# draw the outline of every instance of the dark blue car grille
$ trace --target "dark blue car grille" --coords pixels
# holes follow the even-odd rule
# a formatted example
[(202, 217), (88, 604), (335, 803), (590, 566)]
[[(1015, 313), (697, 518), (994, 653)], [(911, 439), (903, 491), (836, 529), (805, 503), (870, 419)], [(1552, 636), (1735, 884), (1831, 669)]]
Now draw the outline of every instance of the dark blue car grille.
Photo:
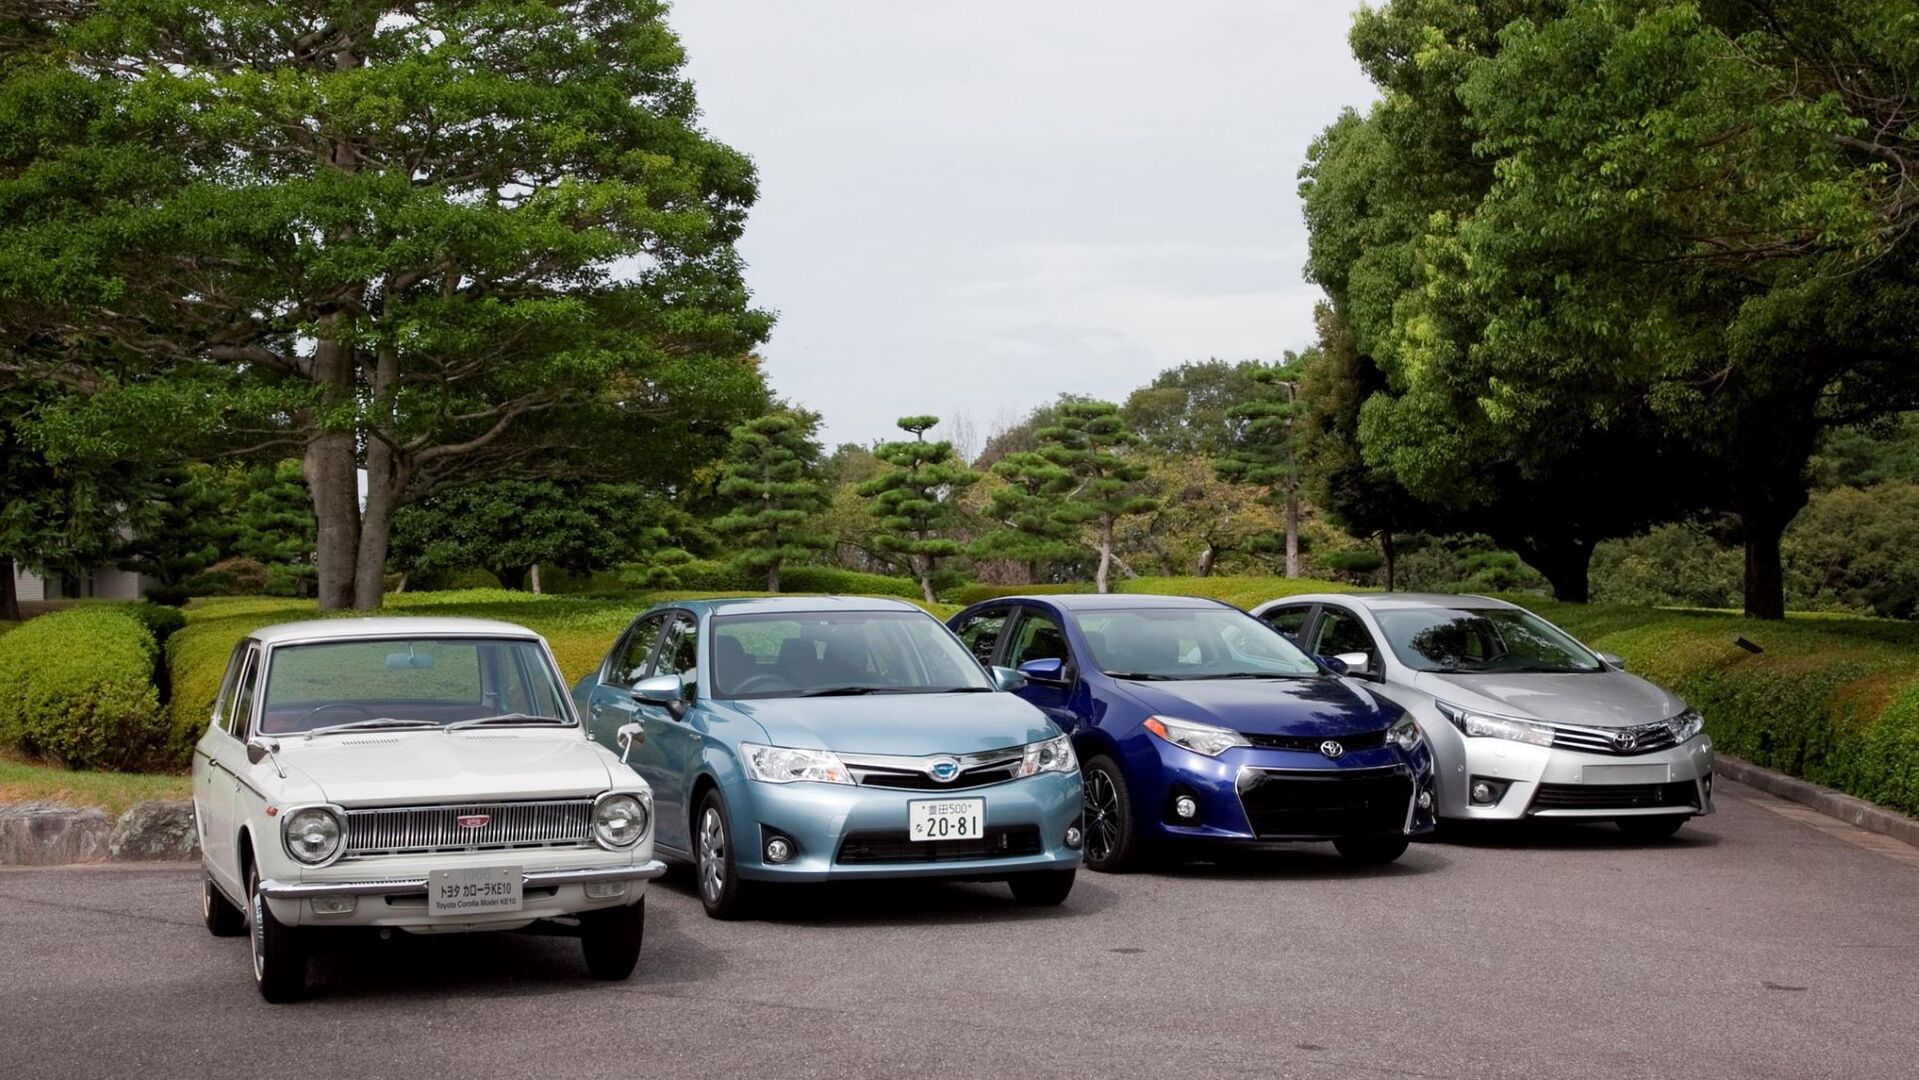
[(961, 840), (914, 842), (906, 830), (860, 831), (849, 833), (842, 842), (835, 861), (848, 864), (945, 862), (1037, 855), (1042, 849), (1039, 827), (1033, 825), (988, 828), (983, 837)]
[(1321, 744), (1329, 740), (1339, 742), (1346, 752), (1379, 748), (1385, 744), (1386, 730), (1347, 735), (1330, 736), (1271, 735), (1247, 733), (1241, 733), (1253, 747), (1273, 749), (1319, 752)]
[(1320, 771), (1249, 770), (1242, 774), (1237, 790), (1252, 831), (1262, 839), (1326, 839), (1399, 833), (1404, 829), (1413, 792), (1413, 778), (1403, 767), (1375, 769), (1331, 769)]

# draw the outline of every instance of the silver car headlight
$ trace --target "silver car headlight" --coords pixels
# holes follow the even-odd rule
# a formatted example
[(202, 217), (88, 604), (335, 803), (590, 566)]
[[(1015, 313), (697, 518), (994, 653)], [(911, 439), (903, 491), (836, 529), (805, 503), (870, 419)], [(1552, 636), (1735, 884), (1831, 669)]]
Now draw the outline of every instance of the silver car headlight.
[(1551, 746), (1554, 737), (1553, 729), (1547, 725), (1530, 721), (1475, 712), (1437, 701), (1438, 710), (1467, 737), (1484, 737), (1504, 739), (1542, 746)]
[(1676, 744), (1683, 744), (1700, 734), (1703, 729), (1704, 721), (1703, 715), (1693, 708), (1689, 707), (1667, 721), (1671, 730)]
[(850, 785), (854, 782), (849, 771), (836, 755), (830, 751), (779, 747), (742, 742), (741, 749), (746, 771), (750, 779), (769, 783), (818, 782)]
[(1151, 716), (1144, 721), (1143, 726), (1159, 738), (1182, 748), (1211, 757), (1216, 757), (1228, 749), (1235, 747), (1249, 746), (1250, 742), (1238, 732), (1213, 725), (1162, 716)]
[(634, 793), (617, 792), (604, 794), (596, 801), (593, 813), (594, 838), (600, 846), (609, 850), (623, 850), (633, 847), (647, 834), (651, 820), (650, 792)]
[(340, 854), (345, 841), (345, 827), (341, 815), (331, 807), (312, 806), (293, 810), (282, 818), (283, 846), (290, 856), (302, 864), (315, 867), (328, 863)]
[(1396, 746), (1403, 751), (1409, 752), (1417, 748), (1422, 740), (1422, 734), (1415, 721), (1408, 715), (1403, 715), (1386, 732), (1385, 740), (1388, 744)]
[(1028, 744), (1024, 749), (1024, 754), (1016, 776), (1023, 777), (1049, 772), (1070, 773), (1078, 771), (1078, 763), (1069, 737), (1063, 735), (1056, 738)]

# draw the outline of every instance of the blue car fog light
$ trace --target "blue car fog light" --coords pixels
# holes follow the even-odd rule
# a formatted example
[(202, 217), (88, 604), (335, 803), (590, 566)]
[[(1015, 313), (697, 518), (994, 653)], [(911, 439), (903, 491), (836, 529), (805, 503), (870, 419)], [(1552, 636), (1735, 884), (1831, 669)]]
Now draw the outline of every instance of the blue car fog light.
[(1190, 820), (1196, 816), (1198, 807), (1196, 801), (1189, 795), (1179, 795), (1174, 802), (1174, 812), (1180, 819)]
[(768, 863), (781, 864), (790, 860), (793, 854), (792, 844), (785, 838), (775, 836), (767, 842), (765, 848), (765, 858)]
[(1083, 841), (1082, 828), (1077, 824), (1068, 827), (1064, 835), (1064, 843), (1067, 848), (1076, 850), (1080, 848)]

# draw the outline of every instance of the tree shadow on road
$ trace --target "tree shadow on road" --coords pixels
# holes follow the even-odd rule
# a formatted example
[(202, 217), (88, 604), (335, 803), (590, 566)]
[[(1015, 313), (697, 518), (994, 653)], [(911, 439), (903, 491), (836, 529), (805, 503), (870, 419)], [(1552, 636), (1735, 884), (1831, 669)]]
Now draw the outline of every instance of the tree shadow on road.
[[(1027, 907), (1016, 902), (1004, 882), (963, 882), (935, 879), (900, 879), (796, 885), (758, 883), (752, 920), (767, 923), (799, 925), (894, 926), (995, 923), (1071, 919), (1094, 914), (1112, 904), (1112, 894), (1098, 885), (1096, 877), (1082, 870), (1069, 897), (1058, 907)], [(696, 883), (690, 868), (675, 866), (656, 883), (697, 903)]]
[(1358, 881), (1413, 877), (1443, 869), (1452, 861), (1430, 846), (1415, 847), (1393, 862), (1381, 865), (1359, 865), (1340, 856), (1329, 844), (1302, 844), (1235, 847), (1206, 852), (1203, 857), (1162, 858), (1144, 871), (1168, 877), (1203, 879), (1261, 879), (1303, 881)]
[(1722, 838), (1690, 823), (1672, 837), (1656, 839), (1634, 838), (1623, 833), (1609, 821), (1577, 821), (1558, 819), (1534, 819), (1514, 822), (1470, 822), (1448, 823), (1425, 846), (1443, 849), (1449, 846), (1491, 849), (1544, 849), (1577, 850), (1663, 849), (1684, 850), (1716, 846)]

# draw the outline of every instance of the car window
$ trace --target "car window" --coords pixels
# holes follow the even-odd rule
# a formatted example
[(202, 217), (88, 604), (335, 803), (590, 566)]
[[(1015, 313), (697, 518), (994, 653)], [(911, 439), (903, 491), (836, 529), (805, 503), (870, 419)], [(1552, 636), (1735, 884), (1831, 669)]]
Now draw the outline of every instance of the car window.
[(236, 684), (233, 706), (227, 718), (227, 730), (233, 737), (244, 739), (253, 710), (259, 681), (259, 649), (248, 647)]
[(1278, 608), (1265, 613), (1262, 617), (1266, 623), (1282, 633), (1290, 640), (1297, 641), (1306, 621), (1312, 609), (1310, 605), (1302, 605)]
[(975, 613), (962, 620), (957, 628), (956, 633), (972, 654), (983, 664), (991, 664), (1002, 633), (1010, 613), (1010, 608), (996, 608)]
[(664, 613), (642, 619), (628, 632), (609, 661), (606, 679), (611, 683), (629, 687), (645, 678), (654, 648), (667, 617)]
[(667, 630), (652, 673), (654, 677), (666, 675), (681, 675), (684, 681), (694, 677), (697, 661), (697, 625), (690, 616), (682, 614), (677, 616)]
[(216, 699), (211, 719), (211, 727), (232, 734), (231, 720), (234, 714), (234, 701), (239, 673), (246, 659), (250, 646), (244, 641), (234, 647), (231, 653), (228, 666), (222, 678), (219, 694)]
[(1058, 659), (1069, 667), (1071, 663), (1070, 653), (1062, 629), (1057, 621), (1036, 611), (1028, 610), (1022, 613), (1007, 661), (1008, 666), (1016, 667), (1035, 660)]
[(1334, 656), (1350, 653), (1365, 653), (1376, 656), (1377, 650), (1370, 633), (1356, 615), (1338, 608), (1324, 607), (1315, 632), (1315, 644), (1312, 651), (1322, 656)]

